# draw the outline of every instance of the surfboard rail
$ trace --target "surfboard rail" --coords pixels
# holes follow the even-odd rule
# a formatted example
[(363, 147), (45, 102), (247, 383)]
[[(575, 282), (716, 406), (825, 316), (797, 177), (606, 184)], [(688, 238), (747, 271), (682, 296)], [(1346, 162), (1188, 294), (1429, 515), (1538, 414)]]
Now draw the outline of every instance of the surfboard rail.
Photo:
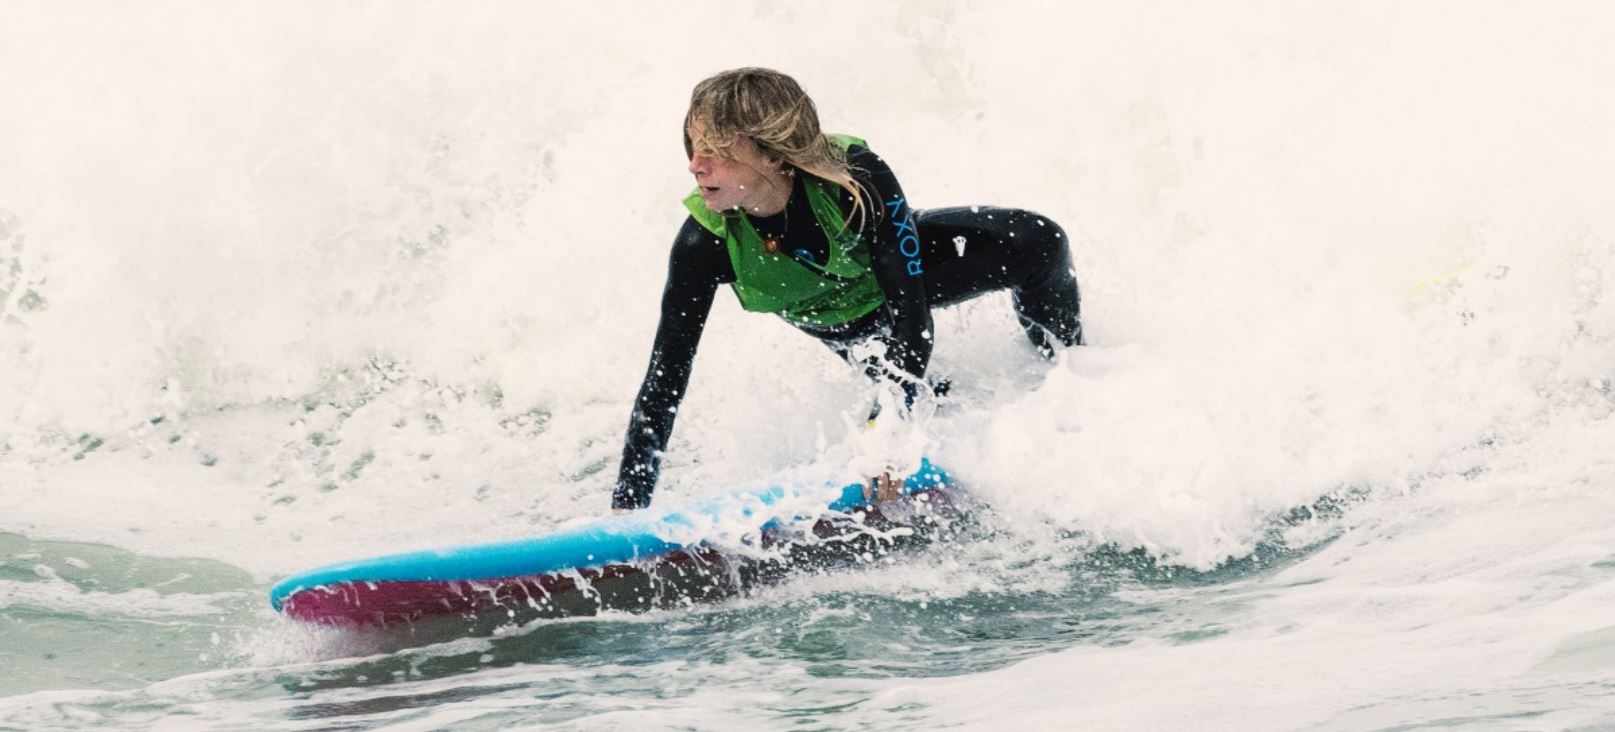
[[(648, 607), (665, 585), (677, 585), (677, 592), (701, 596), (726, 591), (724, 575), (734, 573), (733, 558), (711, 547), (717, 533), (756, 534), (765, 543), (777, 540), (777, 529), (787, 524), (814, 524), (825, 517), (878, 514), (879, 507), (872, 506), (866, 482), (800, 487), (772, 485), (743, 489), (686, 504), (603, 517), (531, 537), (407, 552), (326, 565), (286, 577), (269, 590), (270, 605), (277, 611), (299, 620), (332, 625), (385, 625), (437, 615), (474, 614), (496, 608), (524, 608), (540, 614), (565, 615), (605, 606)], [(919, 468), (901, 482), (901, 497), (906, 503), (916, 498), (926, 504), (951, 482), (946, 472), (923, 457)], [(621, 595), (608, 598), (603, 594), (608, 584)]]

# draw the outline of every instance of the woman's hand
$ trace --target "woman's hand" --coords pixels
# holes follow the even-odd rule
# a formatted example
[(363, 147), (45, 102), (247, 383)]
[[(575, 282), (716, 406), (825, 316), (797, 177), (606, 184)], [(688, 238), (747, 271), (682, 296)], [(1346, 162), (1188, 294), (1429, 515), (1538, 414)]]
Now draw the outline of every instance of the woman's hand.
[(894, 479), (889, 470), (869, 480), (865, 487), (865, 498), (872, 504), (882, 504), (896, 500), (901, 497), (903, 483), (902, 479)]

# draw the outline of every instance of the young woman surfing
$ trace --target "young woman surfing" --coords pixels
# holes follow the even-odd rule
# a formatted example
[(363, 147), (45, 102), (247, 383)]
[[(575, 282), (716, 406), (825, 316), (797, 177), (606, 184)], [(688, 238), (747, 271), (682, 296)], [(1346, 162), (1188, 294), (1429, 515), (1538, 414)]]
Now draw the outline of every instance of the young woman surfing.
[(685, 146), (697, 187), (683, 202), (689, 213), (673, 243), (660, 320), (648, 368), (632, 411), (612, 507), (619, 512), (649, 505), (678, 406), (685, 392), (699, 340), (719, 285), (730, 284), (745, 311), (774, 313), (851, 361), (854, 346), (871, 342), (882, 355), (863, 359), (862, 365), (872, 378), (889, 380), (903, 390), (908, 407), (923, 389), (934, 338), (930, 310), (995, 290), (1008, 289), (1025, 333), (1040, 353), (1052, 358), (1055, 347), (1083, 343), (1078, 290), (1066, 235), (1053, 221), (1026, 210), (986, 207), (912, 210), (892, 170), (860, 138), (822, 133), (814, 104), (791, 77), (768, 69), (745, 68), (719, 73), (695, 86), (684, 124)]

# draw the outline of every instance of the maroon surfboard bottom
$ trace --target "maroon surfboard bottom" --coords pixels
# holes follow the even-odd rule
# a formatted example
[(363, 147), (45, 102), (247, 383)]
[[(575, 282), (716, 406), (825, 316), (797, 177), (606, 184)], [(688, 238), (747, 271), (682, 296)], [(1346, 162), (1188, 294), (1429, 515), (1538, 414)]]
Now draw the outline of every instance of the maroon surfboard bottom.
[[(446, 617), (478, 618), (497, 617), (514, 620), (596, 614), (608, 610), (639, 611), (731, 596), (745, 588), (809, 565), (821, 567), (854, 562), (915, 542), (926, 542), (960, 518), (953, 501), (940, 489), (906, 496), (884, 514), (871, 511), (862, 522), (820, 520), (810, 532), (819, 539), (837, 537), (837, 541), (796, 543), (778, 536), (764, 534), (762, 547), (781, 550), (767, 557), (728, 557), (707, 547), (672, 552), (637, 564), (616, 564), (544, 574), (470, 580), (426, 581), (367, 581), (345, 582), (302, 590), (285, 597), (281, 610), (285, 615), (305, 622), (338, 627), (399, 625)], [(916, 529), (899, 540), (877, 538), (866, 530), (888, 531), (896, 526)]]

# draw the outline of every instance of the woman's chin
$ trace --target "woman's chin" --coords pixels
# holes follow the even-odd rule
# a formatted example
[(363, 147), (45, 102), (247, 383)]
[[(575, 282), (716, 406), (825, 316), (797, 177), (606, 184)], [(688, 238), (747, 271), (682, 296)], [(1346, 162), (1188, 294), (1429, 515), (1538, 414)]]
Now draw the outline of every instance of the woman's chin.
[(738, 203), (731, 200), (727, 196), (719, 195), (711, 195), (703, 194), (702, 199), (708, 209), (717, 212), (727, 211), (736, 207)]

